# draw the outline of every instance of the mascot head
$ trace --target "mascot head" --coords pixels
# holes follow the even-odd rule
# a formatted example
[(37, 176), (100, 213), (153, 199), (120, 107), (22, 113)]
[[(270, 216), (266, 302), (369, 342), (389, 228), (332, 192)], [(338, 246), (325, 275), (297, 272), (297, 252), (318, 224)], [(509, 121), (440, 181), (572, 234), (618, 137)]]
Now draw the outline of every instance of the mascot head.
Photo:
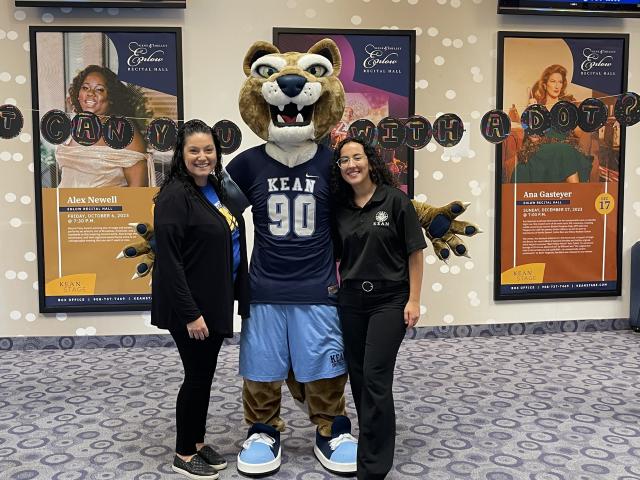
[(239, 102), (241, 116), (250, 129), (264, 140), (281, 144), (295, 144), (312, 140), (318, 140), (328, 133), (343, 115), (345, 96), (343, 87), (338, 78), (341, 67), (341, 57), (337, 45), (331, 39), (323, 39), (311, 47), (306, 53), (290, 52), (282, 53), (271, 43), (260, 41), (253, 44), (245, 55), (243, 67), (247, 77), (240, 92)]

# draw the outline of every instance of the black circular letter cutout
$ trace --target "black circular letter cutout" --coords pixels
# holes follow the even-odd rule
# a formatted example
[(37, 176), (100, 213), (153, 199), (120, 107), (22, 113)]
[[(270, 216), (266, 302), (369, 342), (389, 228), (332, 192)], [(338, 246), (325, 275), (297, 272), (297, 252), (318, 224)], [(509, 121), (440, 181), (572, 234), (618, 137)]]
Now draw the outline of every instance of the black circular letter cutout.
[(75, 116), (72, 121), (72, 138), (79, 144), (85, 146), (90, 146), (96, 143), (99, 139), (101, 135), (101, 123), (98, 116), (90, 112), (82, 112)]
[(386, 117), (378, 122), (378, 142), (382, 148), (392, 150), (394, 150), (402, 145), (405, 140), (405, 129), (404, 124), (394, 117)]
[(55, 109), (47, 112), (42, 118), (40, 124), (40, 131), (43, 138), (48, 142), (54, 145), (62, 144), (68, 139), (71, 134), (71, 121), (66, 113), (60, 110), (56, 110)]
[(485, 114), (481, 120), (480, 128), (482, 136), (488, 141), (495, 144), (500, 143), (503, 141), (509, 136), (511, 128), (511, 122), (507, 113), (500, 110), (491, 110)]
[(230, 154), (237, 150), (240, 146), (242, 138), (242, 134), (238, 126), (230, 120), (219, 120), (213, 127), (213, 129), (217, 135), (220, 141), (221, 153), (224, 154)]
[(628, 92), (618, 96), (614, 110), (615, 117), (622, 126), (632, 126), (640, 121), (640, 96), (633, 92)]
[(444, 147), (453, 147), (459, 143), (464, 133), (464, 125), (459, 116), (451, 113), (447, 113), (442, 115), (436, 119), (433, 125), (433, 137), (437, 143)]
[(573, 103), (566, 101), (558, 101), (552, 108), (550, 112), (551, 127), (561, 133), (567, 133), (575, 129), (578, 124), (578, 118), (579, 114), (578, 109)]
[(588, 98), (582, 102), (578, 108), (579, 112), (578, 117), (578, 125), (584, 132), (593, 132), (597, 130), (606, 123), (608, 116), (608, 111), (606, 105), (601, 100), (594, 98)]
[(550, 113), (544, 105), (538, 104), (533, 104), (526, 108), (521, 117), (521, 124), (526, 133), (530, 135), (542, 135), (551, 127)]
[(377, 130), (375, 124), (371, 121), (367, 119), (359, 119), (350, 124), (348, 132), (349, 132), (349, 136), (356, 138), (361, 138), (370, 145), (375, 146), (376, 141), (377, 137)]
[(133, 141), (134, 135), (134, 128), (132, 122), (125, 117), (119, 116), (111, 116), (104, 122), (102, 133), (105, 143), (112, 148), (117, 149), (122, 149), (128, 146)]
[(13, 138), (19, 135), (24, 125), (24, 119), (22, 113), (16, 106), (9, 104), (0, 105), (0, 138), (7, 139)]
[(429, 143), (432, 138), (433, 132), (432, 126), (428, 119), (419, 115), (410, 116), (405, 123), (405, 145), (413, 149), (422, 149)]
[(177, 140), (177, 125), (172, 119), (163, 117), (152, 120), (147, 129), (147, 141), (154, 149), (163, 152), (171, 150), (174, 148)]

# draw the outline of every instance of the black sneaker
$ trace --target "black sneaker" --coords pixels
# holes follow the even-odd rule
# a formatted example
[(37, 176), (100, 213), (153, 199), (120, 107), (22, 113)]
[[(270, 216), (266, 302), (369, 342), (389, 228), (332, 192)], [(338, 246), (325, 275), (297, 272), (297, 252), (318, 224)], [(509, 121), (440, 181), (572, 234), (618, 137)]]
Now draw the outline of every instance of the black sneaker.
[(213, 467), (206, 463), (203, 458), (196, 454), (189, 462), (182, 460), (177, 454), (174, 458), (172, 466), (172, 470), (194, 480), (215, 480), (219, 478), (219, 475)]
[(227, 463), (223, 456), (218, 453), (209, 445), (205, 445), (196, 453), (208, 464), (218, 471), (227, 468)]

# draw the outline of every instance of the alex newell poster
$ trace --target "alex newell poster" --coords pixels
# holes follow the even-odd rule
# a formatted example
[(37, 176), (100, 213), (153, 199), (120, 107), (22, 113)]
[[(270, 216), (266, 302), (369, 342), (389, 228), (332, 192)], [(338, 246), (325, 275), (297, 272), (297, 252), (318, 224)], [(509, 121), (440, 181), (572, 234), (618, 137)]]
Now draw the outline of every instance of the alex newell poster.
[(182, 117), (181, 32), (179, 28), (61, 27), (30, 27), (33, 116), (40, 312), (104, 311), (149, 309), (151, 300), (149, 277), (132, 279), (137, 260), (116, 258), (126, 244), (141, 239), (129, 223), (152, 222), (152, 199), (168, 168), (172, 152), (161, 147), (157, 137), (165, 133), (158, 128), (147, 128), (153, 118), (164, 117), (170, 125)]
[[(342, 68), (339, 77), (346, 92), (345, 109), (342, 119), (332, 131), (328, 140), (332, 147), (348, 135), (350, 125), (357, 119), (368, 119), (375, 125), (385, 117), (392, 117), (401, 121), (414, 114), (415, 72), (415, 30), (394, 30), (390, 31), (349, 29), (345, 30), (318, 29), (273, 28), (274, 43), (281, 52), (290, 51), (306, 52), (314, 43), (324, 38), (329, 38), (336, 42), (342, 56)], [(400, 187), (411, 197), (413, 196), (413, 151), (404, 145), (395, 149), (383, 149), (382, 154), (393, 175), (397, 178)]]
[(499, 32), (497, 107), (508, 112), (512, 122), (512, 133), (497, 149), (496, 166), (496, 238), (494, 299), (514, 299), (621, 295), (621, 255), (625, 132), (614, 116), (615, 96), (627, 90), (628, 35)]

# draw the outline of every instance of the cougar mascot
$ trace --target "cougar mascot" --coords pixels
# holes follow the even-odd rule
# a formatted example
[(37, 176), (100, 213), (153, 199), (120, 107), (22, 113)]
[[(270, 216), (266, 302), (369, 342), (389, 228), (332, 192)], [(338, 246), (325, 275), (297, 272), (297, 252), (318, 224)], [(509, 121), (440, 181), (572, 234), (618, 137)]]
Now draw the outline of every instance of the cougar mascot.
[(337, 283), (330, 228), (330, 176), (332, 151), (317, 143), (341, 118), (344, 108), (344, 91), (338, 78), (341, 62), (339, 50), (333, 41), (323, 39), (305, 53), (281, 53), (271, 43), (257, 42), (248, 51), (243, 62), (247, 78), (240, 92), (239, 104), (243, 121), (267, 143), (243, 152), (230, 162), (226, 170), (252, 206), (255, 236), (250, 271), (252, 304), (249, 318), (243, 320), (240, 349), (240, 373), (244, 379), (243, 394), (244, 416), (250, 427), (237, 463), (240, 474), (265, 475), (277, 471), (281, 462), (280, 432), (285, 428), (280, 416), (282, 383), (286, 380), (294, 398), (305, 404), (311, 421), (317, 426), (314, 452), (324, 467), (336, 473), (355, 473), (357, 442), (350, 434), (351, 424), (345, 413), (344, 387), (347, 379), (342, 340), (336, 308)]
[[(239, 472), (248, 475), (266, 475), (277, 471), (281, 462), (280, 432), (285, 428), (280, 416), (282, 384), (285, 380), (294, 398), (305, 405), (311, 421), (317, 426), (314, 453), (325, 469), (338, 474), (353, 474), (356, 470), (357, 442), (350, 432), (351, 424), (345, 413), (344, 389), (347, 377), (336, 305), (337, 280), (330, 233), (330, 178), (332, 151), (317, 142), (341, 120), (344, 108), (344, 90), (338, 78), (341, 67), (340, 51), (332, 40), (324, 39), (315, 44), (305, 53), (281, 52), (271, 43), (257, 42), (248, 51), (244, 60), (245, 81), (240, 92), (239, 103), (243, 121), (267, 143), (247, 150), (231, 161), (226, 170), (252, 206), (255, 237), (250, 269), (252, 305), (249, 318), (243, 320), (240, 349), (240, 372), (244, 379), (243, 394), (244, 416), (250, 427), (237, 462)], [(461, 202), (454, 202), (442, 209), (414, 203), (420, 219), (440, 258), (447, 258), (451, 247), (457, 255), (464, 255), (467, 249), (456, 234), (473, 235), (479, 230), (473, 225), (453, 219), (466, 208)]]

